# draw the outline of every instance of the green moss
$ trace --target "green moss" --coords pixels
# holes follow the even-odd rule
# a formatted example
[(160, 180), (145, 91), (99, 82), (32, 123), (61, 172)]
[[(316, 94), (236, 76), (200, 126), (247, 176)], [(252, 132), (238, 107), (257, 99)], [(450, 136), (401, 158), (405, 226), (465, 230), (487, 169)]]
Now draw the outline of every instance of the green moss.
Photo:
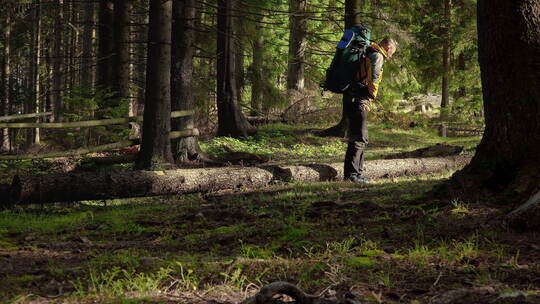
[(348, 266), (356, 268), (370, 268), (376, 265), (375, 264), (375, 263), (371, 257), (366, 257), (362, 256), (360, 257), (355, 257), (347, 258), (346, 257), (345, 262)]
[(10, 242), (5, 240), (0, 240), (0, 249), (13, 250), (18, 250), (18, 247)]
[(366, 250), (361, 252), (362, 255), (364, 256), (371, 257), (375, 257), (380, 256), (385, 254), (385, 252), (381, 250), (376, 250), (377, 249), (373, 250)]

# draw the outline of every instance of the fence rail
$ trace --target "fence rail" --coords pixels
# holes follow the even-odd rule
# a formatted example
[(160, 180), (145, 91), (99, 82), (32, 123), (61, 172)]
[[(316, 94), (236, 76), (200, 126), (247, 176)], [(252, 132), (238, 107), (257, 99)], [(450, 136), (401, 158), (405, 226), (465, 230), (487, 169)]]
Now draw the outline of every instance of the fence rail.
[[(0, 155), (0, 161), (11, 160), (18, 160), (37, 159), (61, 157), (79, 156), (90, 153), (108, 151), (136, 145), (141, 143), (141, 139), (137, 138), (108, 144), (82, 148), (66, 151), (61, 151), (43, 154)], [(60, 129), (86, 127), (90, 127), (131, 123), (132, 122), (143, 122), (143, 116), (133, 116), (133, 117), (83, 121), (73, 122), (47, 123), (0, 123), (0, 128), (53, 128)], [(197, 128), (178, 131), (171, 131), (169, 135), (169, 139), (200, 136)], [(50, 112), (37, 113), (17, 115), (5, 116), (0, 117), (0, 121), (4, 121), (17, 120), (42, 116), (47, 116), (53, 114)], [(171, 118), (177, 118), (190, 116), (194, 115), (194, 111), (177, 111), (171, 112)]]
[[(72, 150), (55, 152), (44, 154), (30, 154), (10, 155), (6, 155), (0, 156), (0, 161), (9, 160), (19, 160), (38, 159), (62, 157), (68, 157), (79, 156), (90, 153), (101, 152), (119, 149), (135, 145), (140, 144), (141, 140), (137, 138), (138, 139), (131, 139), (113, 143), (97, 146), (81, 148)], [(199, 136), (199, 129), (187, 129), (189, 130), (175, 131), (170, 132), (169, 138), (174, 139), (188, 137)]]
[[(108, 125), (123, 124), (133, 122), (143, 122), (143, 116), (133, 116), (133, 117), (96, 120), (83, 121), (71, 122), (49, 123), (0, 123), (0, 128), (61, 128), (59, 129), (66, 128), (91, 127)], [(175, 111), (171, 113), (171, 118), (176, 118), (190, 116), (194, 115), (194, 111)]]
[(0, 116), (0, 122), (5, 121), (21, 120), (31, 118), (44, 117), (53, 115), (52, 114), (52, 112), (42, 112), (40, 113), (20, 114), (16, 115), (2, 116)]

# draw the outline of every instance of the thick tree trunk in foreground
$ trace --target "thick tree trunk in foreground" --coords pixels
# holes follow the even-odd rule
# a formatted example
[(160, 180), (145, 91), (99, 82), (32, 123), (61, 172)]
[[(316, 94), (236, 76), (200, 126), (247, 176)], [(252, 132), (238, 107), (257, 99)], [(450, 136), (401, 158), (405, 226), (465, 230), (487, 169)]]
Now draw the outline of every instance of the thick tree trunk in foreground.
[[(274, 182), (292, 181), (305, 182), (343, 180), (343, 163), (295, 166), (233, 167), (171, 170), (165, 171), (96, 172), (24, 176), (15, 177), (12, 186), (12, 198), (17, 204), (44, 203), (60, 201), (71, 201), (177, 194), (213, 191), (225, 189), (258, 188), (266, 186)], [(471, 158), (466, 156), (456, 156), (444, 158), (385, 160), (367, 161), (366, 166), (367, 176), (375, 179), (396, 177), (406, 175), (414, 176), (462, 168)]]
[[(193, 92), (193, 63), (194, 49), (193, 45), (195, 37), (195, 21), (196, 15), (195, 0), (173, 1), (172, 47), (171, 82), (171, 96), (172, 110), (193, 110), (195, 106), (195, 102)], [(198, 143), (197, 137), (189, 137), (175, 140), (172, 141), (172, 152), (176, 162), (184, 162), (199, 159), (202, 153)], [(173, 120), (172, 125), (172, 130), (178, 130), (191, 129), (195, 127), (195, 120), (193, 116)]]
[[(351, 96), (344, 94), (342, 98), (342, 116), (340, 122), (336, 125), (321, 132), (320, 136), (325, 136), (346, 137), (348, 128), (348, 119), (346, 114), (348, 110), (347, 106), (350, 102)], [(348, 29), (356, 25), (361, 23), (361, 9), (363, 4), (363, 0), (345, 0), (345, 29)]]
[[(478, 11), (479, 58), (481, 70), (486, 127), (484, 136), (471, 163), (462, 171), (455, 174), (453, 180), (465, 188), (464, 193), (479, 193), (479, 195), (500, 196), (506, 204), (525, 202), (540, 189), (540, 133), (540, 57), (540, 2), (535, 0), (478, 0)], [(504, 18), (500, 18), (500, 12), (504, 12)], [(538, 222), (538, 213), (535, 221)]]
[(172, 0), (150, 0), (149, 38), (148, 51), (146, 91), (142, 142), (138, 160), (136, 166), (140, 169), (150, 169), (161, 163), (172, 163), (173, 159), (171, 151), (171, 146), (169, 135), (171, 128), (171, 66), (171, 37), (172, 15)]
[(235, 4), (235, 0), (218, 0), (218, 21), (217, 25), (218, 29), (217, 46), (217, 96), (218, 118), (218, 136), (226, 136), (238, 138), (247, 136), (253, 129), (242, 112), (237, 102), (237, 86), (234, 74), (236, 70), (235, 65), (235, 46), (233, 38), (234, 34), (233, 11)]

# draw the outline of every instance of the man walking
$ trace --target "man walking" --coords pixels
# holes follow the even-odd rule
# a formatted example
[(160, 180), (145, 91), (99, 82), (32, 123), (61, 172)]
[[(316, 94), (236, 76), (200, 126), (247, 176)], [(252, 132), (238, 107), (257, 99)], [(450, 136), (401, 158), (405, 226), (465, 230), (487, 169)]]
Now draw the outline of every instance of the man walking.
[(373, 43), (366, 49), (366, 59), (360, 64), (360, 68), (358, 72), (358, 78), (367, 88), (364, 93), (348, 102), (345, 103), (345, 111), (348, 117), (349, 123), (349, 133), (348, 144), (344, 164), (344, 178), (353, 182), (365, 184), (369, 182), (369, 179), (363, 175), (364, 155), (364, 151), (368, 141), (367, 118), (367, 113), (370, 109), (370, 102), (377, 98), (378, 88), (382, 77), (384, 61), (390, 59), (396, 50), (397, 46), (397, 42), (391, 38), (384, 38), (379, 44)]

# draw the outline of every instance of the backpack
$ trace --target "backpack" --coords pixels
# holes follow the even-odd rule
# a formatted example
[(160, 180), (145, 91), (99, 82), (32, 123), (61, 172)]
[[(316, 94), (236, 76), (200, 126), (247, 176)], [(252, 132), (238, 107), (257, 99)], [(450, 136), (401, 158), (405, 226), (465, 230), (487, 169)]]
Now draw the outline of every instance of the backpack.
[(362, 26), (356, 26), (345, 31), (343, 36), (336, 47), (336, 51), (330, 66), (327, 70), (325, 81), (322, 87), (324, 91), (329, 91), (340, 94), (349, 94), (355, 97), (363, 97), (366, 91), (366, 87), (357, 77), (360, 63), (365, 59), (367, 46), (370, 46), (371, 30)]

